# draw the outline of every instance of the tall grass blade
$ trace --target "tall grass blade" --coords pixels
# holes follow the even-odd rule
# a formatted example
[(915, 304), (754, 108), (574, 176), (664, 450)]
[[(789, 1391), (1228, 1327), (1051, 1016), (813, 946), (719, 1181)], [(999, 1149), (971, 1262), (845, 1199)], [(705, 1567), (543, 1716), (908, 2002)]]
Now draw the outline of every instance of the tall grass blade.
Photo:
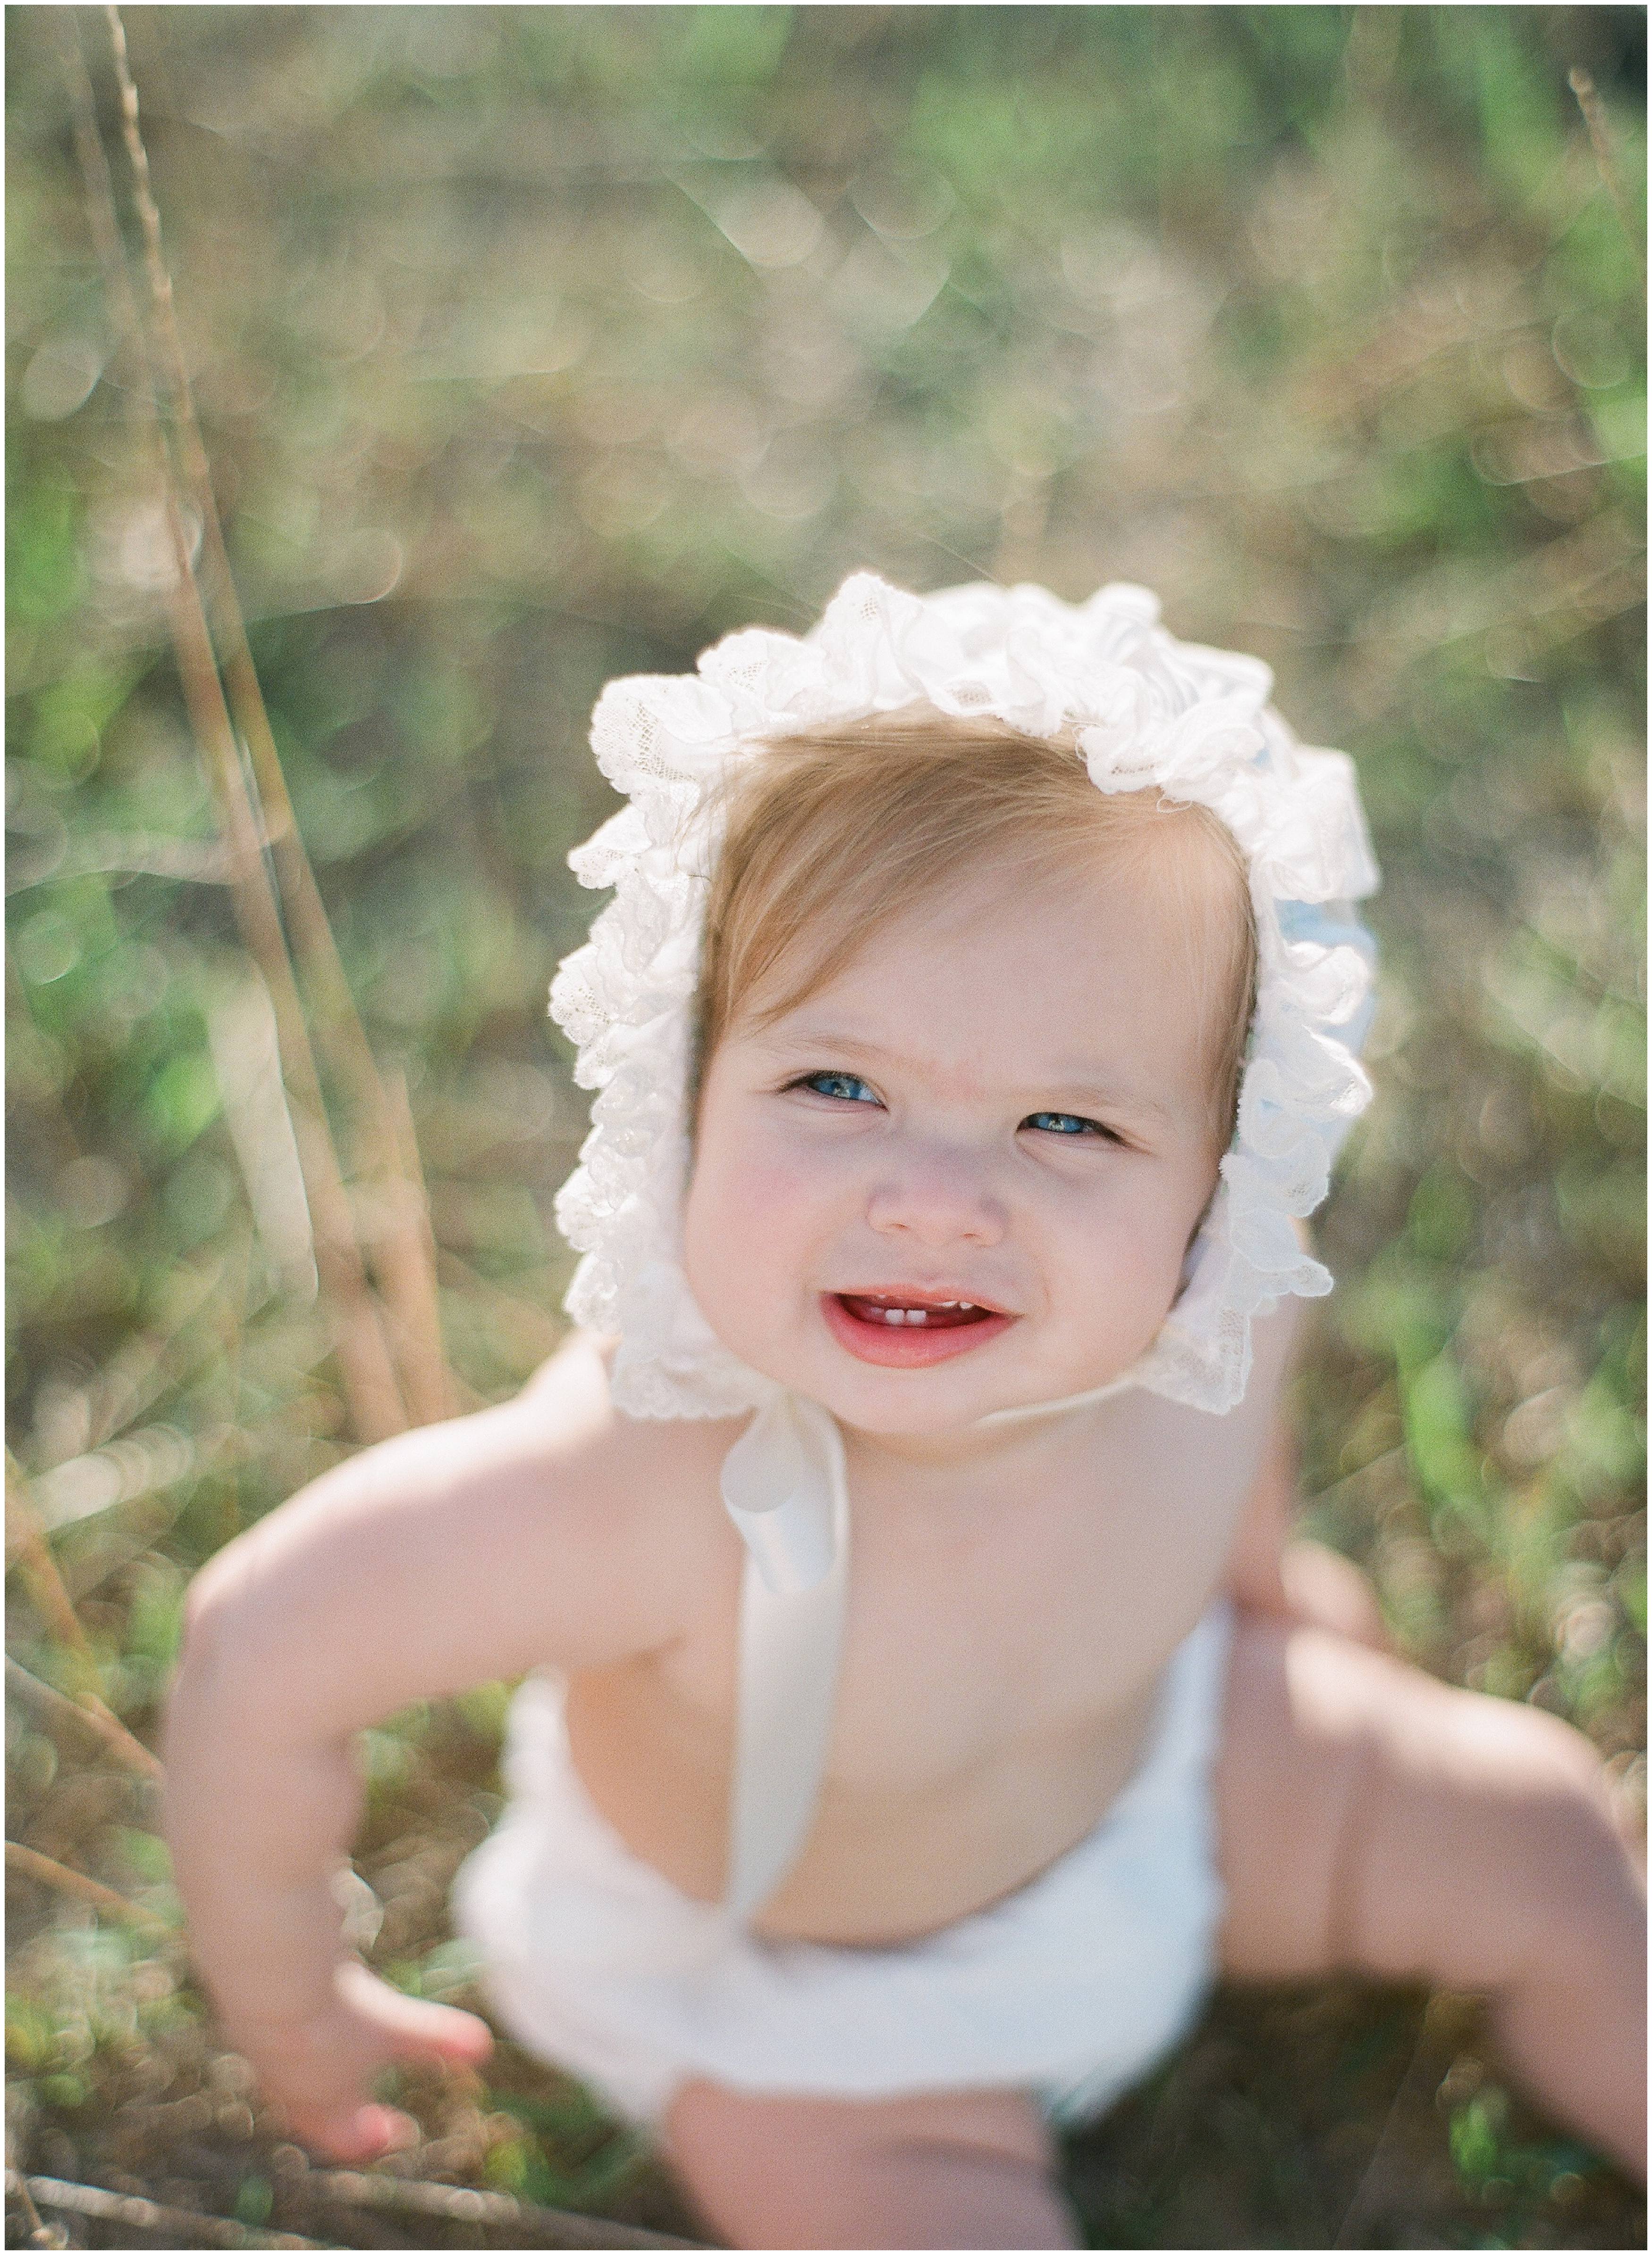
[[(192, 506), (200, 524), (207, 605), (230, 714), (250, 761), (263, 836), (276, 877), (292, 947), (310, 1000), (317, 1048), (351, 1107), (362, 1165), (373, 1181), (388, 1187), (391, 1206), (409, 1218), (392, 1240), (374, 1236), (388, 1257), (370, 1260), (392, 1317), (391, 1338), (411, 1404), (446, 1403), (430, 1416), (452, 1415), (452, 1391), (441, 1337), (432, 1250), (421, 1263), (418, 1252), (432, 1237), (421, 1171), (360, 1020), (294, 812), (247, 636), (168, 282), (156, 306), (155, 336), (164, 360), (170, 429)], [(133, 156), (140, 205), (153, 208), (146, 163)], [(107, 163), (88, 176), (89, 200), (109, 196)], [(112, 39), (118, 38), (117, 70), (130, 79), (116, 10), (110, 10)], [(107, 209), (97, 228), (100, 242), (120, 242)], [(130, 136), (142, 151), (133, 93)], [(158, 220), (156, 216), (151, 267), (158, 261)], [(123, 298), (132, 304), (122, 263)], [(430, 1421), (414, 1407), (414, 1422)]]
[[(119, 10), (106, 9), (137, 209), (143, 232), (149, 303), (148, 322), (132, 308), (155, 439), (155, 455), (172, 553), (169, 618), (184, 699), (230, 860), (229, 889), (241, 935), (262, 976), (274, 1013), (289, 1113), (313, 1224), (317, 1270), (354, 1429), (362, 1440), (380, 1439), (404, 1428), (408, 1417), (366, 1273), (274, 889), (264, 861), (263, 829), (253, 804), (220, 673), (165, 436), (179, 417), (175, 370), (182, 365), (168, 272)], [(76, 76), (76, 99), (82, 110), (91, 98), (83, 67)]]

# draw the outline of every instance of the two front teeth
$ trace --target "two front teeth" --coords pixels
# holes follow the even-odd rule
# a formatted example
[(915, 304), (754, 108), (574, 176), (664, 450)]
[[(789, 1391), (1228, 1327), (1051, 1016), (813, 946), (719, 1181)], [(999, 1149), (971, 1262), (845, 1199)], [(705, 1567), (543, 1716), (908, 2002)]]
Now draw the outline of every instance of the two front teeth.
[(867, 1305), (866, 1313), (873, 1319), (892, 1325), (924, 1325), (931, 1315), (945, 1312), (984, 1312), (974, 1303), (963, 1301), (948, 1301), (924, 1307), (913, 1307)]

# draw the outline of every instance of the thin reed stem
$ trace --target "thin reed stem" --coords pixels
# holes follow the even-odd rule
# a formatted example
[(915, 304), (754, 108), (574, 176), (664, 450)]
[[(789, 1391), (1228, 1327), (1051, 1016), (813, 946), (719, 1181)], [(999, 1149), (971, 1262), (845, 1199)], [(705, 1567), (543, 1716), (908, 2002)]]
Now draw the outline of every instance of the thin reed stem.
[(303, 2250), (323, 2247), (327, 2244), (286, 2233), (259, 2230), (230, 2218), (164, 2205), (138, 2195), (109, 2192), (102, 2188), (40, 2176), (24, 2180), (12, 2172), (10, 2180), (15, 2187), (31, 2189), (43, 2207), (122, 2232), (123, 2244), (133, 2231), (165, 2236), (158, 2244), (177, 2247)]
[[(42, 1521), (29, 1490), (26, 1476), (8, 1451), (6, 1460), (6, 1543), (8, 1564), (17, 1561), (36, 1608), (62, 1648), (72, 1656), (80, 1681), (75, 1699), (64, 1703), (134, 1767), (158, 1778), (161, 1765), (126, 1729), (102, 1698), (101, 1668), (49, 1547)], [(7, 1655), (8, 1671), (17, 1666)]]
[[(389, 1205), (407, 1220), (369, 1253), (391, 1315), (390, 1337), (415, 1423), (453, 1414), (432, 1262), (419, 1263), (430, 1225), (417, 1155), (409, 1167), (401, 1126), (359, 1017), (296, 818), (248, 641), (176, 320), (173, 293), (159, 247), (159, 224), (151, 190), (118, 10), (107, 9), (151, 278), (156, 339), (164, 369), (170, 431), (200, 528), (207, 615), (231, 719), (250, 762), (260, 834), (273, 868), (291, 945), (313, 1004), (317, 1046), (351, 1106), (369, 1172), (395, 1190)], [(144, 358), (148, 351), (125, 267), (109, 173), (79, 41), (66, 31), (63, 40), (75, 98), (76, 130), (95, 248), (109, 277), (114, 310)], [(151, 366), (150, 397), (158, 397)]]
[(101, 1708), (101, 1677), (97, 1661), (46, 1540), (44, 1526), (27, 1486), (26, 1477), (8, 1451), (6, 1461), (6, 1546), (8, 1563), (18, 1563), (37, 1610), (60, 1646), (74, 1656), (88, 1690), (95, 1695)]
[(441, 1421), (456, 1413), (455, 1382), (442, 1345), (437, 1283), (437, 1251), (404, 1076), (394, 1071), (383, 1083), (388, 1122), (395, 1139), (396, 1171), (383, 1184), (387, 1208), (377, 1233), (369, 1241), (376, 1270), (392, 1317), (399, 1366), (412, 1420), (420, 1424)]
[(48, 2227), (45, 2225), (30, 2192), (27, 2181), (21, 2174), (7, 2166), (7, 2188), (23, 2209), (29, 2236), (28, 2244), (32, 2246), (60, 2248), (68, 2245), (67, 2235), (60, 2227)]
[(87, 1902), (105, 1914), (137, 1926), (165, 1933), (172, 1931), (165, 1920), (109, 1887), (21, 1844), (8, 1840), (5, 1844), (5, 1868), (70, 1897)]
[(511, 2229), (566, 2248), (685, 2249), (704, 2244), (564, 2209), (546, 2208), (507, 2193), (343, 2169), (316, 2169), (297, 2181), (306, 2197), (386, 2213), (424, 2216), (451, 2224)]
[(77, 1725), (96, 1737), (123, 1764), (153, 1783), (164, 1781), (164, 1767), (157, 1757), (104, 1708), (95, 1710), (70, 1698), (39, 1680), (9, 1655), (5, 1655), (5, 1680), (9, 1693), (23, 1701), (54, 1730), (67, 1725)]
[[(225, 1296), (224, 1305), (230, 1331), (228, 1344), (221, 1352), (225, 1423), (235, 1432), (244, 1430), (241, 1416), (242, 1372), (254, 1231), (249, 1229), (243, 1238), (234, 1266), (237, 1278), (234, 1290)], [(240, 1455), (231, 1454), (226, 1470), (223, 1500), (219, 1514), (221, 1547), (242, 1531)]]
[(86, 1445), (88, 1451), (98, 1448), (135, 1422), (167, 1387), (179, 1382), (192, 1367), (216, 1351), (214, 1341), (195, 1342), (191, 1353), (181, 1352), (179, 1342), (203, 1311), (209, 1307), (228, 1272), (229, 1261), (221, 1258), (202, 1267), (185, 1261), (172, 1270), (175, 1291), (179, 1282), (184, 1287), (183, 1301), (164, 1318), (123, 1345), (101, 1373), (94, 1393), (91, 1421)]
[(69, 92), (74, 139), (82, 180), (82, 200), (95, 255), (113, 317), (116, 341), (130, 364), (124, 397), (127, 415), (153, 418), (153, 404), (144, 378), (140, 320), (117, 221), (112, 178), (96, 116), (95, 98), (83, 51), (77, 10), (67, 7), (54, 12), (54, 28)]
[[(164, 474), (164, 500), (174, 566), (170, 615), (180, 682), (231, 861), (229, 889), (242, 937), (264, 980), (274, 1011), (293, 1128), (311, 1212), (318, 1269), (353, 1423), (361, 1439), (374, 1441), (405, 1428), (407, 1418), (378, 1313), (369, 1286), (274, 889), (264, 858), (264, 843), (226, 699), (164, 433), (163, 401), (176, 423), (176, 387), (151, 347), (148, 325), (139, 317), (136, 331), (161, 437), (157, 451)], [(105, 8), (121, 102), (122, 129), (133, 177), (134, 200), (143, 231), (151, 320), (167, 343), (167, 360), (181, 365), (172, 297), (119, 9)]]
[(1584, 118), (1602, 184), (1611, 201), (1637, 266), (1644, 299), (1647, 285), (1647, 263), (1643, 244), (1620, 165), (1610, 123), (1591, 74), (1582, 67), (1572, 67), (1567, 79)]

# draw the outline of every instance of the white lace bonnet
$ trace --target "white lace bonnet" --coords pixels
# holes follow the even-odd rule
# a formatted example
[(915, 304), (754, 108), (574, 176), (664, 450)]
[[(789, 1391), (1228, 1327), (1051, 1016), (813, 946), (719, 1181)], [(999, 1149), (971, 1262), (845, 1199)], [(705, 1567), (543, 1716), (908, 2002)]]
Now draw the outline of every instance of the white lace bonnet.
[(863, 572), (848, 578), (814, 629), (802, 638), (759, 628), (731, 634), (701, 656), (695, 674), (612, 681), (596, 705), (590, 741), (602, 774), (630, 802), (569, 858), (585, 886), (616, 889), (584, 945), (564, 959), (552, 988), (552, 1015), (577, 1046), (576, 1082), (598, 1092), (580, 1163), (555, 1202), (561, 1231), (582, 1255), (565, 1304), (578, 1324), (620, 1338), (612, 1383), (615, 1406), (636, 1417), (721, 1416), (772, 1406), (781, 1389), (723, 1347), (696, 1306), (681, 1264), (681, 1220), (688, 1156), (686, 1092), (703, 910), (715, 843), (703, 804), (728, 769), (787, 734), (924, 702), (947, 714), (995, 717), (1032, 736), (1071, 732), (1095, 787), (1107, 793), (1149, 788), (1212, 808), (1246, 853), (1259, 948), (1258, 994), (1232, 1140), (1216, 1193), (1188, 1255), (1182, 1289), (1156, 1340), (1122, 1380), (1213, 1413), (1240, 1401), (1249, 1373), (1251, 1319), (1285, 1295), (1320, 1296), (1332, 1279), (1302, 1247), (1294, 1223), (1322, 1202), (1339, 1139), (1371, 1093), (1356, 1053), (1369, 1007), (1372, 945), (1348, 906), (1379, 883), (1350, 762), (1343, 753), (1303, 748), (1269, 704), (1271, 671), (1255, 657), (1178, 643), (1161, 628), (1156, 598), (1133, 585), (1109, 585), (1077, 607), (1037, 587), (975, 583), (918, 598)]

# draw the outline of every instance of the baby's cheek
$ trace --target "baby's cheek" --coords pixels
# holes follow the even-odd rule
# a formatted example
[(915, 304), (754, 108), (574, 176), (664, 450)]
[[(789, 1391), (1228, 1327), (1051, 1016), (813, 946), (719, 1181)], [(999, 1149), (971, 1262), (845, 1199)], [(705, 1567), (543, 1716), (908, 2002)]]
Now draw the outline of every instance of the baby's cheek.
[(798, 1258), (791, 1240), (799, 1233), (803, 1187), (797, 1170), (749, 1146), (737, 1152), (721, 1153), (708, 1165), (703, 1157), (690, 1187), (685, 1218), (685, 1265), (694, 1296), (714, 1324), (721, 1312), (733, 1317), (769, 1299), (785, 1282)]
[(1149, 1339), (1170, 1311), (1181, 1289), (1188, 1240), (1178, 1212), (1166, 1216), (1166, 1226), (1143, 1234), (1133, 1247), (1132, 1275), (1135, 1296), (1148, 1325)]
[(1150, 1342), (1174, 1302), (1180, 1282), (1185, 1243), (1173, 1216), (1137, 1209), (1114, 1215), (1111, 1226), (1099, 1232), (1082, 1245), (1066, 1244), (1061, 1248), (1070, 1287), (1087, 1311), (1082, 1335), (1107, 1342), (1130, 1358)]

